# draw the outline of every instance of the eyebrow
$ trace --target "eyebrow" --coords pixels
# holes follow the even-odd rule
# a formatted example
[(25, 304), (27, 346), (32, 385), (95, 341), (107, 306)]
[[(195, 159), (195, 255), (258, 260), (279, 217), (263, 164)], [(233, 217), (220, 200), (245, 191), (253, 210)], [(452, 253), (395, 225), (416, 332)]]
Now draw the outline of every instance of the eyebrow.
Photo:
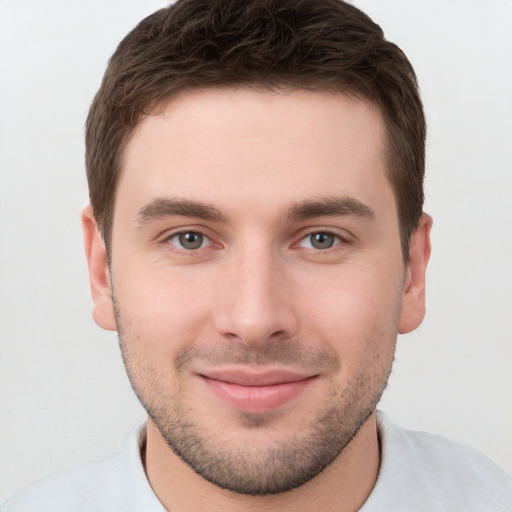
[(209, 221), (214, 221), (226, 223), (229, 221), (226, 215), (216, 208), (210, 205), (195, 201), (171, 198), (157, 198), (139, 209), (136, 215), (136, 219), (141, 223), (147, 223), (151, 221), (171, 216), (180, 216), (197, 218)]
[(375, 212), (368, 206), (357, 199), (350, 197), (327, 197), (329, 198), (301, 202), (291, 208), (286, 212), (285, 217), (289, 220), (297, 220), (295, 221), (305, 220), (316, 217), (327, 216), (352, 216), (364, 220), (371, 220), (375, 218)]
[[(211, 205), (196, 201), (173, 198), (157, 198), (139, 209), (136, 215), (137, 222), (148, 223), (152, 221), (171, 216), (181, 216), (195, 218), (223, 223), (229, 222), (229, 218), (220, 210)], [(284, 217), (288, 221), (299, 221), (322, 216), (353, 216), (358, 218), (372, 220), (376, 215), (371, 208), (355, 198), (349, 197), (329, 197), (324, 199), (303, 201), (293, 206), (286, 211)]]

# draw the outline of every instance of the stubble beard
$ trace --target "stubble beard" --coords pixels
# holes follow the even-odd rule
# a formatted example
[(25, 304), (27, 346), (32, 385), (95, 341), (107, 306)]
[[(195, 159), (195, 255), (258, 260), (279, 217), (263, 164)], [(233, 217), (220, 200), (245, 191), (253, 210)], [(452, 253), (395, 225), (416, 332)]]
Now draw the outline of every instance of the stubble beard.
[[(174, 407), (174, 413), (169, 415), (169, 409), (150, 406), (139, 397), (148, 414), (173, 452), (199, 475), (216, 486), (239, 494), (261, 496), (286, 492), (301, 486), (319, 474), (343, 452), (375, 409), (381, 393), (365, 407), (352, 414), (348, 411), (350, 404), (341, 408), (333, 406), (325, 409), (307, 426), (297, 426), (297, 431), (306, 433), (278, 443), (274, 442), (255, 448), (227, 444), (214, 439), (200, 426), (187, 418), (187, 411), (180, 406)], [(253, 414), (245, 413), (240, 416), (239, 426), (247, 430), (263, 429), (272, 422), (263, 414)]]
[[(229, 434), (225, 440), (217, 438), (205, 427), (194, 421), (194, 411), (186, 405), (179, 384), (170, 392), (159, 387), (159, 380), (154, 369), (143, 365), (135, 347), (142, 346), (133, 332), (123, 323), (116, 305), (116, 313), (121, 351), (130, 382), (139, 400), (173, 452), (200, 476), (218, 487), (238, 494), (258, 496), (282, 493), (299, 487), (318, 475), (344, 451), (373, 412), (387, 384), (394, 354), (387, 355), (388, 364), (382, 365), (383, 353), (374, 354), (368, 361), (368, 366), (342, 389), (333, 387), (326, 405), (308, 425), (297, 425), (297, 434), (285, 441), (274, 441), (255, 447), (229, 441)], [(239, 428), (259, 434), (272, 422), (272, 414), (242, 413), (239, 417)], [(224, 351), (232, 361), (234, 352), (238, 351), (238, 359), (259, 359), (267, 361), (272, 349), (260, 357), (252, 349), (250, 355), (245, 346), (234, 349), (231, 345)], [(324, 352), (317, 355), (321, 359), (330, 358), (332, 363), (336, 355)], [(295, 359), (299, 353), (296, 348), (290, 348), (292, 353), (284, 358)], [(278, 352), (285, 355), (287, 348), (294, 345), (285, 343)]]

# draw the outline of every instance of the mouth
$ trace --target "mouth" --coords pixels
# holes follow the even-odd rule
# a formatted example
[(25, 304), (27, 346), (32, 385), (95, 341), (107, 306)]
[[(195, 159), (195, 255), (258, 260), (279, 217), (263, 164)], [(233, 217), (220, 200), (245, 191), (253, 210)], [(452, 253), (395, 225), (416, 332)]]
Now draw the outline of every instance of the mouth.
[(212, 394), (232, 408), (240, 412), (253, 413), (260, 413), (269, 412), (278, 408), (298, 397), (317, 379), (319, 375), (307, 375), (281, 370), (273, 370), (259, 373), (247, 371), (231, 370), (219, 370), (198, 374)]

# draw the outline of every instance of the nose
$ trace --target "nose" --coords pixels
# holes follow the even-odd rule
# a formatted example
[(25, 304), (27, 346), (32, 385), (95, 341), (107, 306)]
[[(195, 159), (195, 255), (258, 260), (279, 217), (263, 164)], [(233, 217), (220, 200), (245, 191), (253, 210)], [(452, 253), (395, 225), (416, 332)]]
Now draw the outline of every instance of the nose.
[(255, 347), (264, 345), (269, 342), (294, 336), (298, 326), (298, 320), (293, 301), (293, 293), (290, 293), (290, 274), (270, 252), (246, 249), (242, 254), (234, 255), (226, 265), (222, 277), (220, 296), (216, 299), (215, 327), (220, 334), (240, 341), (249, 346)]

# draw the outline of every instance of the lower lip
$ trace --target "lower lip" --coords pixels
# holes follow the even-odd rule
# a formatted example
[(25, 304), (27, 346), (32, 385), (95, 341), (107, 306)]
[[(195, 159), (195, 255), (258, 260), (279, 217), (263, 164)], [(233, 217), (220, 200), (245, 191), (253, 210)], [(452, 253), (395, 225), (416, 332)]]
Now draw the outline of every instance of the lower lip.
[(306, 387), (310, 385), (315, 377), (307, 378), (302, 380), (266, 386), (244, 386), (237, 384), (212, 379), (205, 377), (201, 377), (207, 386), (212, 390), (215, 395), (230, 406), (242, 412), (255, 413), (260, 413), (269, 412), (285, 404), (295, 398), (304, 391)]

